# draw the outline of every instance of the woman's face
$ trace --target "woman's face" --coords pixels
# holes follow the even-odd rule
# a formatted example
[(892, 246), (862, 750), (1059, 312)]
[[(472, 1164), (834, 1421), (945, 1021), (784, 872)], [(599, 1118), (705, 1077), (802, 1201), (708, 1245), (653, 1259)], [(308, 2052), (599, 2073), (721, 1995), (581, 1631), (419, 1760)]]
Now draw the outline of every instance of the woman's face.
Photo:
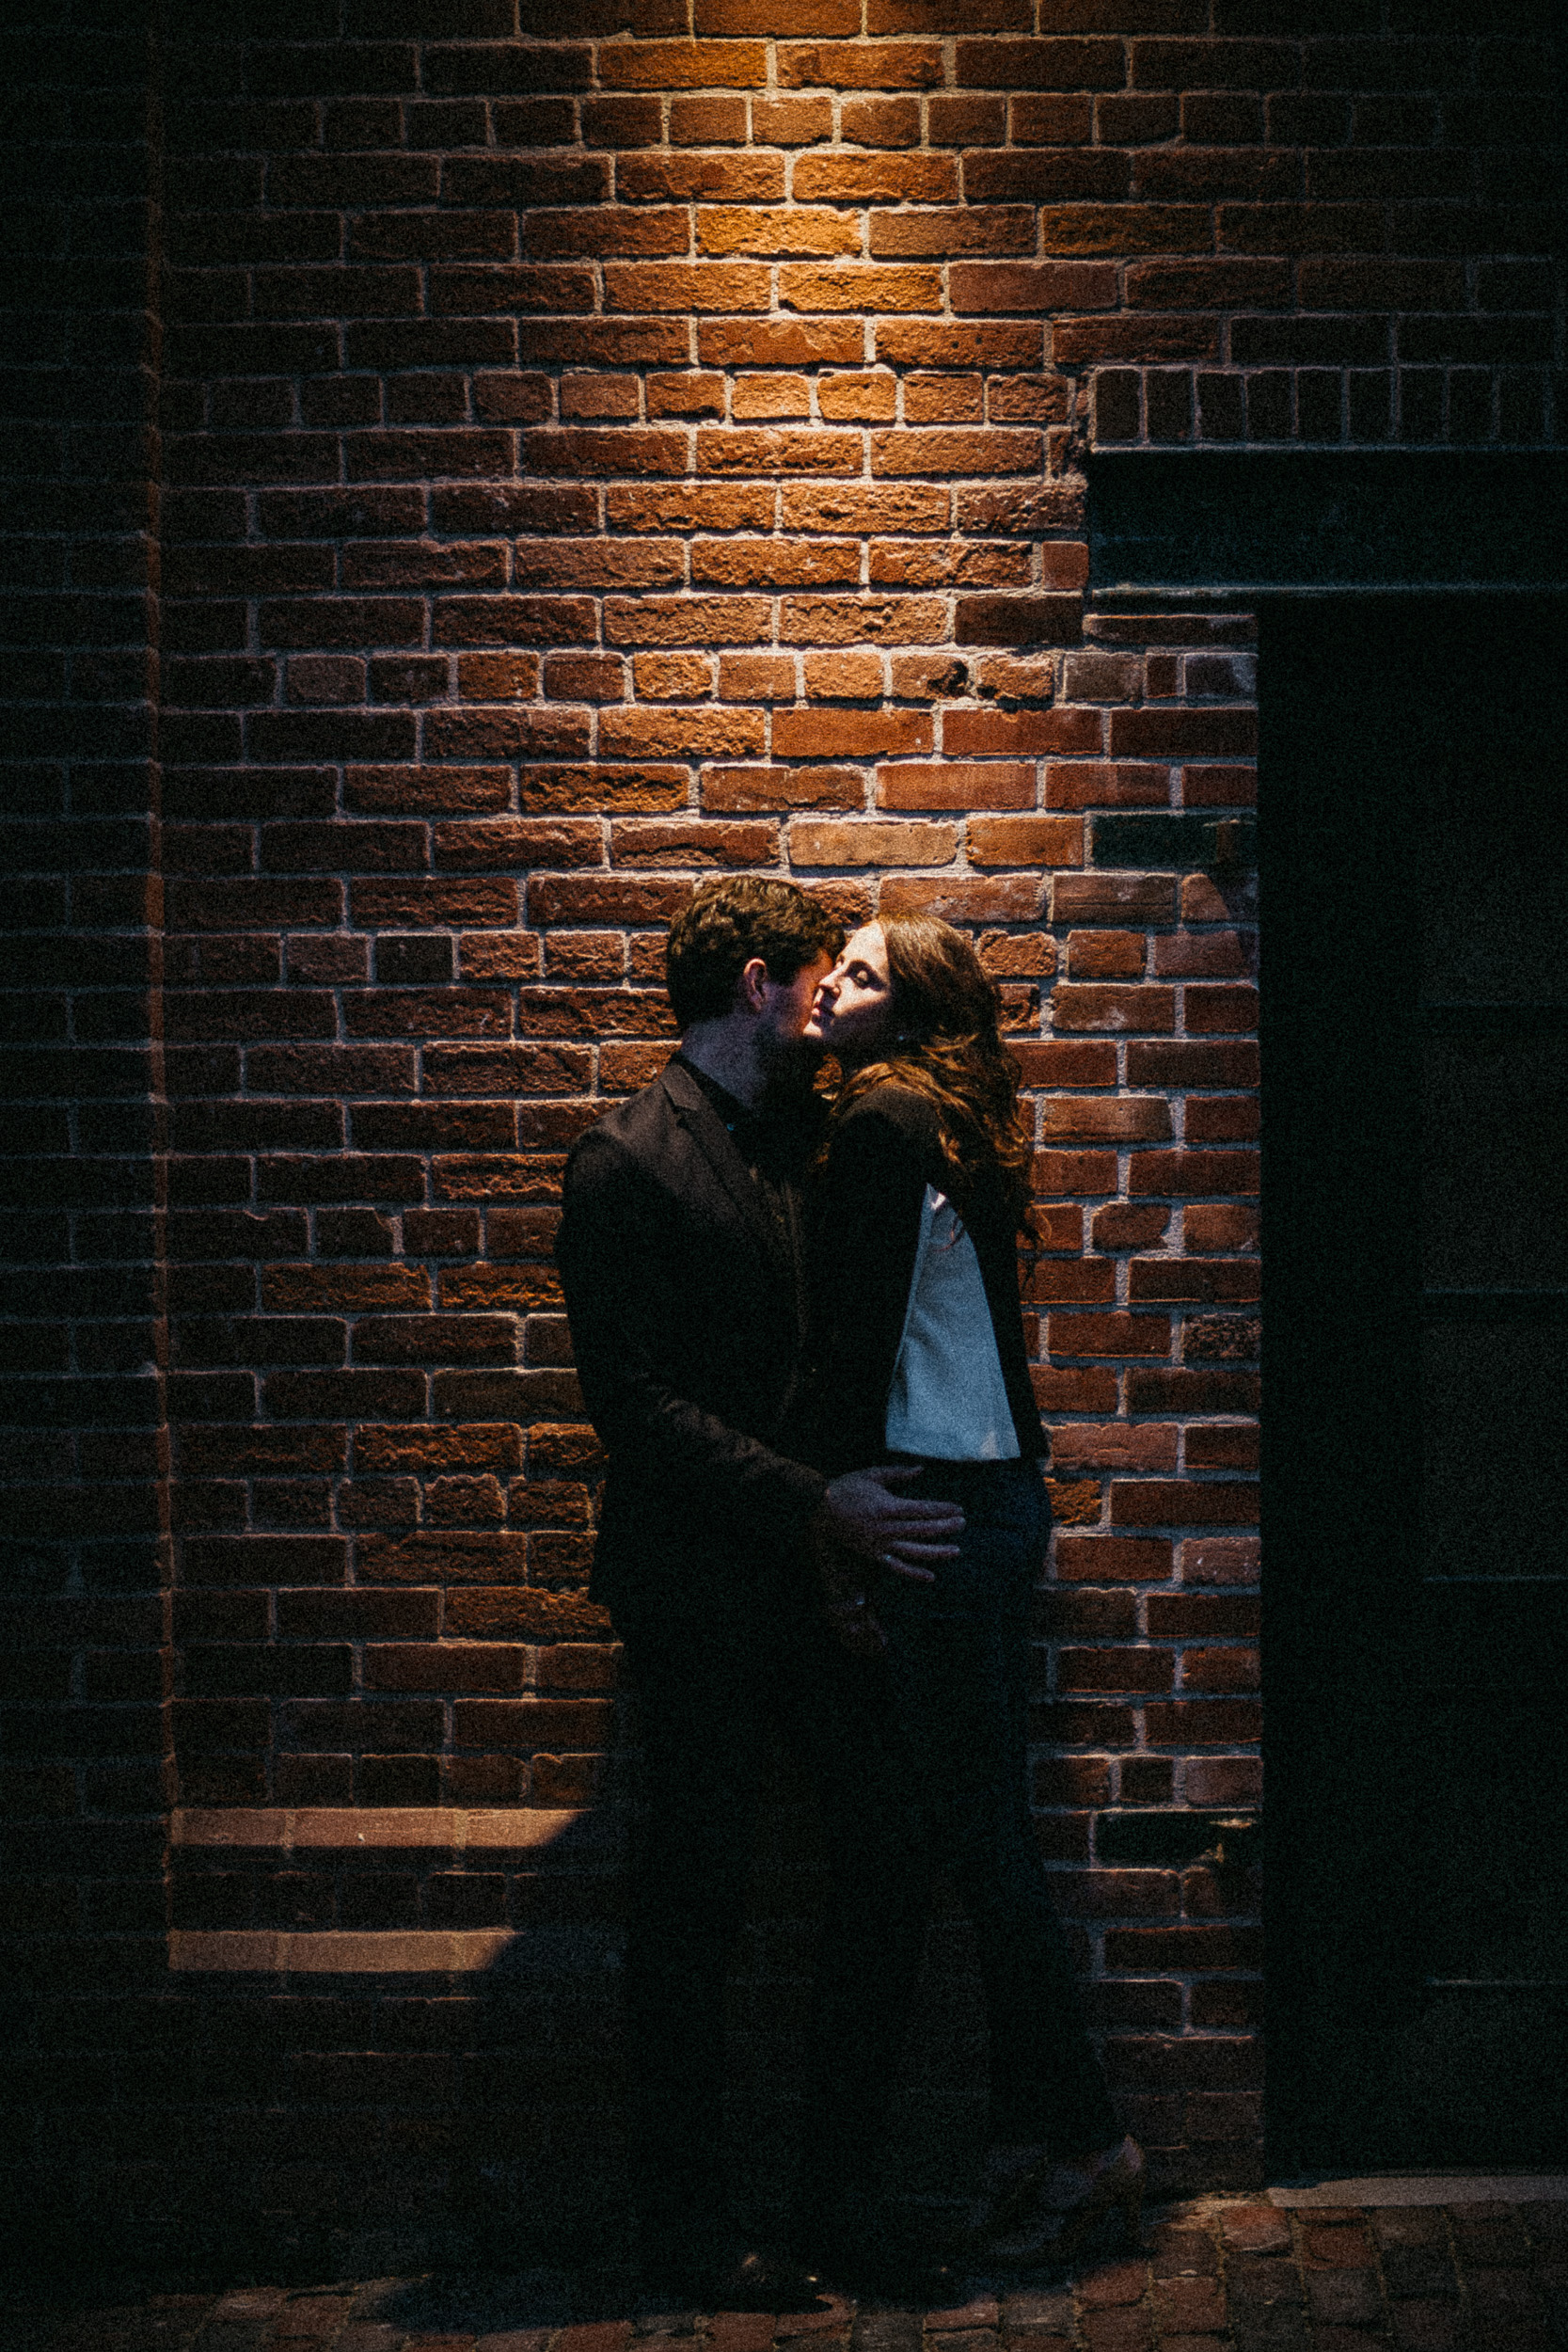
[(836, 964), (818, 987), (806, 1036), (818, 1041), (843, 1064), (853, 1067), (876, 1057), (890, 1040), (894, 1026), (894, 989), (889, 969), (886, 944), (880, 926), (872, 922), (851, 934)]

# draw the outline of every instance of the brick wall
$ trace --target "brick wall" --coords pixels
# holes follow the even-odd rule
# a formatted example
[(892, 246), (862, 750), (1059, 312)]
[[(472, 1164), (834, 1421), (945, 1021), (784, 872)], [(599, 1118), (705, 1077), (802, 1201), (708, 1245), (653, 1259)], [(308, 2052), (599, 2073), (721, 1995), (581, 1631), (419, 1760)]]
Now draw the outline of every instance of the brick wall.
[[(616, 2151), (610, 1990), (620, 1798), (608, 1629), (583, 1596), (595, 1489), (548, 1249), (563, 1153), (578, 1132), (665, 1057), (661, 929), (701, 873), (793, 872), (845, 913), (932, 908), (971, 928), (1003, 989), (1037, 1123), (1038, 1247), (1023, 1269), (1062, 1526), (1042, 1609), (1035, 1803), (1128, 2109), (1165, 2187), (1259, 2178), (1257, 1897), (1234, 1827), (1257, 1805), (1254, 724), (1249, 619), (1088, 607), (1082, 449), (1134, 442), (1541, 442), (1553, 427), (1543, 10), (1300, 9), (1220, 0), (798, 0), (785, 40), (762, 0), (521, 1), (352, 0), (312, 11), (254, 0), (245, 9), (174, 8), (164, 60), (163, 914), (173, 1726), (180, 1772), (164, 1924), (127, 1915), (118, 1990), (68, 1975), (90, 1920), (60, 1875), (112, 1816), (102, 1773), (22, 1784), (34, 1970), (68, 1985), (24, 2024), (23, 2078), (55, 2049), (51, 2145), (95, 2142), (77, 2211), (106, 2199), (187, 2232), (227, 2204), (266, 2232), (513, 2230), (602, 2209)], [(810, 1840), (792, 1834), (747, 1963), (776, 2037), (793, 2030)], [(945, 2131), (907, 2179), (925, 2193), (974, 2132), (974, 2056), (938, 2045), (920, 2096)], [(156, 1468), (150, 1434), (45, 1459), (84, 1481)], [(69, 1720), (105, 1694), (130, 1724), (134, 1662), (84, 1663)], [(98, 1104), (43, 1113), (48, 1150), (100, 1151)], [(120, 882), (70, 904), (92, 933), (143, 918)], [(43, 811), (83, 813), (59, 764), (24, 771)], [(152, 1641), (150, 1616), (93, 1622), (92, 1643)], [(64, 1230), (40, 1222), (32, 1258), (65, 1257)]]

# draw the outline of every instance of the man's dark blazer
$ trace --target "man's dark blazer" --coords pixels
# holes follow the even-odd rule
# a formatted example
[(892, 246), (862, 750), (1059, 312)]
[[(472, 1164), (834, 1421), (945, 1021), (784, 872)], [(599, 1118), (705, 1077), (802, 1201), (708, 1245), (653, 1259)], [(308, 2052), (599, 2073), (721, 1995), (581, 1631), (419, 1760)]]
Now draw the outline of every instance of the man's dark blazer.
[[(795, 1401), (806, 1323), (796, 1216), (784, 1231), (701, 1085), (674, 1060), (648, 1089), (609, 1113), (580, 1138), (568, 1161), (558, 1256), (579, 1377), (590, 1416), (607, 1450), (608, 1470), (591, 1592), (610, 1609), (619, 1632), (651, 1631), (673, 1617), (717, 1611), (731, 1622), (806, 1583), (805, 1528), (826, 1487), (823, 1476), (777, 1450)], [(808, 1101), (801, 1119), (800, 1157), (810, 1149), (816, 1105)]]

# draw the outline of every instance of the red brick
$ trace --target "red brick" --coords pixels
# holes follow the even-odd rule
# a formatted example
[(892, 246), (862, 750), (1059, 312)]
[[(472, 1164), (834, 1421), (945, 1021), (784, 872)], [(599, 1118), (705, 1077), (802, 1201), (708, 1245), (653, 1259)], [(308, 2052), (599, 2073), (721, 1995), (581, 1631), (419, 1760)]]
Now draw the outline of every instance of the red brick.
[[(1163, 924), (1175, 919), (1175, 884), (1166, 877), (1092, 872), (1057, 877), (1053, 885), (1053, 914), (1057, 923)], [(1162, 1083), (1146, 1078), (1133, 1083)]]
[[(617, 191), (623, 199), (683, 203), (705, 200), (729, 202), (779, 201), (784, 194), (784, 169), (783, 157), (758, 154), (676, 153), (669, 154), (623, 154), (617, 159)], [(666, 355), (676, 358), (685, 357), (685, 335), (681, 335), (681, 350)]]
[[(1253, 1043), (1206, 1044), (1175, 1041), (1131, 1044), (1128, 1049), (1128, 1082), (1148, 1087), (1212, 1088), (1256, 1085), (1259, 1073), (1258, 1048)], [(1066, 883), (1059, 881), (1056, 886), (1058, 901)]]
[(744, 145), (747, 133), (748, 111), (745, 99), (737, 95), (676, 98), (671, 102), (669, 130), (672, 142), (677, 146)]
[(1059, 1030), (1149, 1031), (1173, 1028), (1175, 1022), (1175, 991), (1157, 986), (1074, 985), (1069, 983), (1057, 986), (1053, 1000), (1053, 1020)]
[(1257, 1152), (1192, 1151), (1139, 1153), (1132, 1162), (1129, 1189), (1135, 1194), (1202, 1194), (1256, 1193), (1259, 1188), (1259, 1158)]
[(752, 136), (759, 145), (803, 146), (828, 141), (832, 136), (832, 114), (831, 102), (825, 98), (783, 98), (775, 100), (757, 98), (752, 102)]
[(1113, 1152), (1045, 1151), (1036, 1153), (1032, 1166), (1032, 1182), (1037, 1194), (1065, 1194), (1093, 1195), (1115, 1191), (1117, 1184), (1117, 1155)]
[(1240, 939), (1234, 931), (1198, 932), (1181, 931), (1155, 939), (1155, 970), (1163, 976), (1215, 977), (1242, 975), (1247, 968)]
[(742, 319), (703, 319), (698, 326), (698, 354), (703, 365), (714, 367), (807, 367), (815, 365), (859, 365), (863, 358), (863, 330), (853, 323), (816, 319), (770, 319), (760, 321)]
[(886, 866), (943, 865), (952, 858), (958, 842), (953, 826), (919, 821), (901, 822), (866, 820), (856, 823), (798, 818), (789, 826), (789, 854), (795, 866)]
[(1114, 757), (1182, 760), (1255, 755), (1257, 745), (1257, 716), (1251, 708), (1166, 710), (1143, 708), (1114, 711), (1111, 716), (1111, 751)]
[(715, 768), (705, 771), (701, 787), (704, 809), (731, 811), (783, 810), (799, 807), (860, 808), (864, 801), (864, 781), (860, 770), (836, 768), (759, 767)]
[(1119, 1312), (1101, 1314), (1052, 1313), (1048, 1326), (1048, 1343), (1051, 1353), (1058, 1356), (1166, 1357), (1170, 1343), (1169, 1317), (1156, 1314), (1140, 1315)]
[(600, 749), (610, 758), (741, 758), (761, 756), (766, 747), (766, 721), (762, 713), (708, 708), (696, 710), (644, 706), (609, 710), (600, 718)]
[(1237, 1584), (1256, 1581), (1259, 1565), (1259, 1545), (1256, 1539), (1207, 1537), (1188, 1539), (1181, 1547), (1183, 1581), (1190, 1583)]
[(606, 1746), (611, 1712), (607, 1701), (566, 1699), (537, 1700), (525, 1697), (517, 1700), (459, 1699), (453, 1708), (454, 1737), (458, 1745), (534, 1753), (541, 1749), (582, 1750)]
[(1183, 1652), (1182, 1689), (1232, 1692), (1257, 1690), (1259, 1679), (1259, 1657), (1255, 1649), (1200, 1649), (1189, 1647)]
[[(783, 39), (763, 0), (590, 0), (568, 46), (541, 1), (460, 0), (434, 47), (351, 0), (352, 44), (262, 42), (245, 70), (279, 93), (233, 103), (204, 67), (204, 152), (169, 163), (165, 793), (167, 910), (196, 930), (166, 949), (175, 1349), (228, 1350), (261, 1307), (268, 1346), (357, 1359), (172, 1372), (178, 1435), (181, 1564), (213, 1579), (177, 1596), (193, 1673), (263, 1638), (268, 1579), (291, 1652), (360, 1642), (395, 1752), (356, 1760), (368, 1708), (298, 1705), (310, 1747), (262, 1776), (267, 1702), (216, 1697), (181, 1714), (188, 1792), (204, 1803), (588, 1804), (604, 1725), (496, 1708), (604, 1701), (610, 1629), (580, 1591), (596, 1451), (580, 1416), (549, 1251), (566, 1144), (607, 1101), (657, 1073), (673, 1035), (659, 983), (663, 927), (703, 867), (806, 865), (844, 915), (932, 908), (981, 933), (1043, 1144), (1031, 1173), (1048, 1199), (1021, 1251), (1035, 1388), (1056, 1426), (1057, 1613), (1041, 1612), (1065, 1689), (1106, 1695), (1039, 1710), (1036, 1729), (1104, 1751), (1040, 1761), (1034, 1781), (1049, 1859), (1082, 1866), (1103, 1805), (1255, 1806), (1253, 1670), (1256, 1542), (1182, 1511), (1249, 1506), (1257, 1441), (1257, 1057), (1250, 943), (1215, 879), (1051, 867), (1088, 810), (1242, 811), (1257, 792), (1235, 617), (1082, 611), (1087, 533), (1068, 430), (1148, 370), (1151, 437), (1168, 438), (1179, 389), (1216, 431), (1221, 350), (1253, 375), (1251, 424), (1297, 367), (1304, 421), (1348, 364), (1354, 436), (1387, 397), (1388, 319), (1463, 405), (1504, 355), (1503, 432), (1517, 439), (1549, 285), (1536, 262), (1464, 263), (1481, 237), (1527, 253), (1538, 230), (1531, 57), (1453, 48), (1266, 38), (1194, 0), (1068, 0), (1037, 38), (1030, 0), (800, 0)], [(1183, 1872), (1181, 1918), (1128, 1918), (1177, 1895), (1169, 1873), (1064, 1873), (1080, 1954), (1112, 1972), (1094, 2016), (1170, 2188), (1254, 2177), (1256, 1936), (1212, 1916), (1213, 1873)], [(1103, 2265), (1080, 2282), (1085, 2342), (1197, 2341), (1218, 2325), (1213, 2248), (1179, 2230), (1154, 2264)], [(263, 2189), (277, 2209), (352, 2202), (330, 2148), (288, 2122)], [(466, 1685), (464, 1735), (521, 1728), (515, 1747), (438, 1759), (440, 1692)], [(1473, 201), (1446, 200), (1442, 134), (1488, 148)], [(430, 2124), (380, 2103), (386, 2158), (441, 2156)], [(127, 872), (80, 886), (82, 903), (145, 922), (143, 885)], [(330, 2076), (344, 2090), (424, 2084), (440, 2054)], [(118, 1499), (139, 1470), (108, 1431), (82, 1457)], [(133, 665), (116, 653), (78, 663), (84, 691), (140, 693)], [(557, 2352), (621, 2352), (621, 2324), (572, 2332)], [(302, 2344), (332, 2297), (277, 2305)], [(531, 2087), (518, 2142), (531, 2163), (546, 2129)], [(578, 1915), (552, 1870), (526, 1899)], [(115, 1661), (96, 1655), (83, 1690), (104, 1699)], [(290, 1532), (243, 1535), (247, 1502)], [(419, 1349), (498, 1353), (467, 1370)], [(440, 1872), (433, 1919), (467, 1885)], [(947, 2332), (994, 2328), (976, 2305)]]
[(952, 708), (943, 713), (943, 749), (951, 756), (999, 755), (1020, 756), (1054, 753), (1095, 752), (1101, 749), (1102, 723), (1100, 712), (1078, 708), (1003, 710)]
[(1062, 1470), (1175, 1470), (1178, 1434), (1173, 1424), (1112, 1422), (1099, 1424), (1073, 1422), (1058, 1425), (1053, 1439), (1053, 1463)]
[(1229, 765), (1191, 765), (1182, 770), (1182, 798), (1184, 806), (1252, 806), (1257, 801), (1257, 775), (1255, 768)]
[(1172, 1545), (1166, 1539), (1068, 1534), (1058, 1534), (1055, 1549), (1055, 1574), (1059, 1581), (1090, 1585), (1112, 1582), (1164, 1582), (1171, 1577)]
[(1148, 1141), (1165, 1138), (1171, 1132), (1169, 1105), (1163, 1096), (1130, 1096), (1079, 1095), (1048, 1096), (1043, 1103), (1042, 1136), (1048, 1144)]
[(1260, 1106), (1256, 1096), (1196, 1098), (1189, 1102), (1186, 1116), (1186, 1138), (1191, 1144), (1257, 1140), (1260, 1131)]
[(387, 1646), (368, 1645), (363, 1656), (364, 1687), (369, 1690), (427, 1691), (446, 1693), (469, 1691), (500, 1692), (521, 1690), (526, 1677), (527, 1654), (521, 1647), (499, 1643), (468, 1644), (449, 1642), (437, 1644), (404, 1642)]
[(734, 207), (704, 206), (697, 215), (697, 248), (705, 255), (748, 255), (776, 257), (828, 257), (859, 252), (862, 240), (858, 222), (837, 211), (799, 205), (773, 209), (752, 205)]
[(1133, 1302), (1253, 1303), (1260, 1293), (1257, 1260), (1238, 1259), (1157, 1258), (1134, 1261), (1129, 1271), (1129, 1298)]
[[(850, 262), (835, 266), (787, 262), (779, 267), (779, 298), (788, 309), (809, 312), (929, 312), (941, 306), (941, 276), (936, 268)], [(851, 174), (855, 167), (847, 164), (831, 167)], [(727, 307), (745, 308), (746, 304), (735, 303)], [(805, 167), (797, 167), (797, 180)]]
[(1256, 1929), (1173, 1924), (1155, 1928), (1115, 1928), (1105, 1937), (1106, 1966), (1145, 1974), (1165, 1969), (1183, 1971), (1256, 1969), (1261, 1963), (1261, 1936)]
[[(858, 41), (840, 43), (784, 44), (777, 55), (780, 84), (795, 87), (826, 87), (837, 88), (921, 88), (940, 85), (944, 78), (942, 51), (935, 43), (913, 41), (869, 43)], [(867, 200), (899, 200), (904, 190), (876, 188)], [(913, 196), (908, 200), (942, 200), (938, 198)], [(807, 193), (797, 185), (798, 196)]]
[(1082, 823), (1076, 818), (1047, 816), (1003, 818), (975, 818), (965, 828), (970, 860), (979, 866), (1060, 866), (1080, 865), (1084, 851)]
[(767, 51), (764, 43), (752, 41), (696, 40), (658, 40), (612, 44), (599, 51), (600, 80), (610, 87), (655, 89), (758, 87), (767, 80)]
[(662, 646), (762, 643), (770, 634), (771, 615), (768, 600), (755, 596), (697, 596), (675, 598), (650, 596), (638, 598), (606, 597), (604, 608), (604, 633), (608, 641), (630, 646)]
[(928, 753), (932, 747), (932, 723), (927, 715), (904, 711), (817, 708), (777, 712), (772, 723), (772, 749), (776, 758), (875, 757), (879, 755)]
[(1200, 1034), (1255, 1031), (1258, 1025), (1258, 991), (1248, 985), (1230, 988), (1189, 987), (1184, 991), (1184, 1007), (1188, 1030)]
[[(625, 2352), (633, 2331), (632, 2322), (613, 2320), (572, 2325), (561, 2329), (555, 2338), (556, 2352)], [(699, 0), (699, 8), (711, 11), (717, 0)]]
[(980, 595), (960, 596), (955, 609), (954, 638), (958, 644), (989, 645), (1076, 644), (1082, 634), (1082, 604), (1076, 595), (1021, 596)]
[(774, 862), (779, 846), (776, 827), (763, 823), (663, 822), (652, 819), (616, 819), (612, 826), (612, 861), (621, 867), (665, 864), (703, 867), (754, 866)]
[(754, 486), (711, 484), (684, 484), (632, 487), (611, 486), (605, 494), (607, 517), (613, 532), (683, 532), (694, 530), (729, 531), (745, 528), (770, 528), (773, 513), (773, 492)]
[(1038, 1260), (1028, 1277), (1023, 1293), (1028, 1303), (1036, 1305), (1107, 1303), (1115, 1298), (1115, 1269), (1107, 1261), (1089, 1259), (1064, 1261), (1054, 1257)]
[(951, 874), (932, 877), (893, 876), (882, 883), (879, 899), (880, 909), (891, 914), (933, 914), (956, 924), (1024, 921), (1038, 917), (1041, 896), (1041, 882), (1028, 876), (1006, 876), (988, 880), (974, 876)]
[(1011, 1047), (1024, 1086), (1078, 1087), (1108, 1088), (1116, 1083), (1116, 1050), (1113, 1045), (1087, 1041), (1055, 1040), (1047, 1041), (1020, 1041)]
[(806, 542), (768, 539), (696, 542), (690, 552), (692, 584), (742, 588), (809, 587), (860, 581), (861, 549), (853, 542)]
[(1200, 1251), (1223, 1250), (1256, 1248), (1259, 1225), (1257, 1210), (1242, 1204), (1195, 1204), (1186, 1210), (1183, 1228), (1188, 1245)]
[(1073, 930), (1068, 941), (1067, 970), (1071, 980), (1142, 978), (1148, 957), (1148, 940), (1141, 931)]
[(1096, 1211), (1092, 1229), (1095, 1248), (1107, 1250), (1151, 1248), (1163, 1239), (1169, 1222), (1169, 1212), (1155, 1204), (1117, 1202)]
[(1111, 1521), (1117, 1526), (1190, 1524), (1196, 1525), (1247, 1525), (1257, 1522), (1259, 1491), (1256, 1483), (1195, 1480), (1147, 1480), (1114, 1484), (1111, 1495)]
[(879, 767), (877, 777), (877, 803), (887, 808), (940, 808), (958, 810), (1031, 807), (1037, 796), (1033, 768), (1018, 764), (949, 761), (935, 765), (903, 765)]
[(1045, 797), (1047, 806), (1061, 808), (1168, 807), (1171, 797), (1169, 771), (1163, 767), (1082, 761), (1053, 764), (1047, 769)]

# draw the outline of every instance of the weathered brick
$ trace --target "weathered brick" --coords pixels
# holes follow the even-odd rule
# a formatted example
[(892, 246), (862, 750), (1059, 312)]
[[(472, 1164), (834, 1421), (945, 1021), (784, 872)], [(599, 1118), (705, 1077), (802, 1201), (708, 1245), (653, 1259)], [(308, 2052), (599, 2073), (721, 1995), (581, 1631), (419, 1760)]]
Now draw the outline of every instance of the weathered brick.
[(1083, 834), (1080, 820), (1071, 818), (1037, 817), (972, 818), (965, 831), (971, 861), (979, 866), (1060, 866), (1079, 865), (1083, 856)]
[(1036, 796), (1034, 771), (1024, 764), (999, 762), (946, 762), (937, 765), (906, 764), (879, 767), (877, 777), (877, 800), (879, 806), (901, 809), (938, 808), (965, 811), (976, 808), (1022, 808), (1032, 806)]
[(787, 829), (790, 859), (796, 866), (939, 866), (949, 863), (957, 844), (953, 826), (921, 821), (844, 823), (822, 819), (796, 818)]

